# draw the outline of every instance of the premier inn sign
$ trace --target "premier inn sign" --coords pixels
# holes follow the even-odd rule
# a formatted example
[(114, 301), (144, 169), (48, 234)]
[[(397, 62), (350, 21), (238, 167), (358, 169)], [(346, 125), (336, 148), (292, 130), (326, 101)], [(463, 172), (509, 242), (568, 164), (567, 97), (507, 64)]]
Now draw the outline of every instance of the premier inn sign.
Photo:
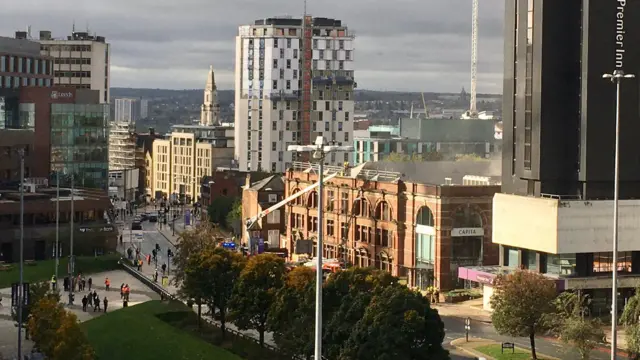
[(624, 47), (625, 29), (625, 9), (627, 4), (627, 0), (617, 0), (616, 9), (616, 21), (615, 44), (616, 44), (615, 51), (615, 57), (616, 69), (623, 69), (625, 49)]

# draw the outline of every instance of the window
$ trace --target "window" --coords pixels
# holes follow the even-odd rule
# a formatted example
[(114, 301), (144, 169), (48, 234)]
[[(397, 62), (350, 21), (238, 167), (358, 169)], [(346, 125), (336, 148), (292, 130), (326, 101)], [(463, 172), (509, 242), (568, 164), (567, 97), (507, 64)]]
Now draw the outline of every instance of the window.
[(278, 45), (279, 39), (275, 38), (274, 39), (274, 48), (278, 48)]
[(298, 49), (294, 49), (293, 52), (293, 57), (294, 59), (298, 59)]
[(291, 48), (291, 39), (289, 38), (287, 38), (286, 41), (287, 48)]
[(344, 117), (345, 121), (349, 121), (349, 112), (345, 112), (344, 115), (345, 119)]
[(292, 60), (288, 59), (286, 61), (286, 67), (287, 69), (291, 69), (291, 61)]
[(344, 49), (344, 40), (339, 40), (339, 49)]
[(334, 220), (327, 220), (326, 231), (326, 235), (329, 236), (334, 236), (335, 226)]
[(317, 70), (318, 68), (318, 60), (313, 60), (313, 70)]
[(279, 69), (279, 77), (280, 79), (284, 79), (285, 73), (284, 74), (284, 69)]
[(284, 58), (284, 49), (281, 48), (280, 51), (280, 58)]
[(277, 142), (272, 142), (272, 151), (276, 151), (277, 149)]
[(341, 60), (337, 63), (339, 64), (339, 68), (337, 69), (341, 70), (344, 70), (344, 62), (345, 61)]
[(323, 121), (323, 112), (319, 112), (318, 115), (318, 119), (319, 121)]
[(313, 49), (317, 49), (318, 47), (318, 41), (317, 39), (313, 39)]
[(275, 130), (273, 131), (277, 130), (277, 122), (273, 121), (272, 124), (272, 130)]
[(273, 68), (276, 69), (278, 68), (278, 59), (273, 59)]
[(285, 106), (286, 110), (291, 110), (291, 101), (287, 100), (285, 103)]
[(343, 124), (342, 122), (338, 122), (338, 130), (341, 131), (343, 130)]
[(338, 110), (341, 111), (343, 110), (343, 103), (344, 102), (340, 101), (338, 103)]
[(293, 79), (297, 79), (298, 77), (298, 70), (294, 69), (293, 72)]
[(279, 120), (284, 120), (284, 110), (280, 110), (279, 113)]
[[(276, 172), (276, 162), (272, 162), (271, 167), (271, 172), (274, 173)], [(275, 214), (275, 212), (273, 213), (269, 213), (268, 216), (272, 214)]]
[(312, 106), (313, 111), (317, 111), (317, 102), (315, 101), (313, 101)]
[(286, 89), (289, 90), (291, 89), (291, 80), (286, 80)]
[[(609, 272), (609, 273), (613, 271), (613, 263), (612, 252), (602, 252), (598, 253), (593, 253), (593, 273)], [(632, 268), (631, 252), (618, 252), (618, 257), (617, 268), (618, 272), (625, 272), (630, 273)]]
[(351, 51), (349, 50), (348, 49), (345, 53), (345, 60), (351, 60)]
[(325, 124), (325, 131), (329, 131), (330, 130), (329, 125), (329, 123), (327, 122), (323, 123)]
[(523, 164), (525, 169), (531, 170), (532, 144), (532, 94), (533, 72), (533, 39), (534, 17), (534, 0), (528, 0), (527, 32), (526, 36), (527, 40), (526, 47), (525, 96), (524, 129), (524, 155)]
[(329, 101), (325, 101), (325, 110), (328, 111), (330, 110), (330, 103)]
[(277, 90), (278, 86), (278, 82), (277, 80), (273, 80), (273, 89), (276, 90)]
[(349, 141), (349, 132), (345, 132), (344, 135), (344, 141), (347, 142)]
[(312, 131), (315, 131), (313, 132), (317, 131), (317, 124), (318, 123), (314, 122), (312, 124)]
[(332, 69), (331, 63), (332, 62), (328, 60), (326, 61), (325, 62), (325, 69), (330, 70)]

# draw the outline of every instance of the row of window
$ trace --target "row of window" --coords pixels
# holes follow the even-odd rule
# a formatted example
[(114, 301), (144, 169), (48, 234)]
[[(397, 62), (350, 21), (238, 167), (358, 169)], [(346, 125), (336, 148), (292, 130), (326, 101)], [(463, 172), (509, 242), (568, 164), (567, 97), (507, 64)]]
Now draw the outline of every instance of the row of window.
[(0, 55), (0, 72), (10, 72), (40, 75), (47, 75), (52, 73), (52, 62), (49, 60), (18, 56), (6, 55)]
[(52, 80), (48, 79), (28, 77), (10, 76), (6, 76), (0, 75), (0, 88), (18, 88), (22, 86), (52, 87)]
[(57, 78), (60, 77), (83, 78), (90, 78), (91, 76), (91, 71), (55, 71), (53, 76)]
[(41, 45), (41, 51), (58, 52), (63, 51), (86, 52), (91, 52), (92, 50), (92, 46), (90, 45), (43, 45), (45, 44)]
[(54, 60), (54, 64), (65, 65), (91, 65), (91, 58), (55, 58)]

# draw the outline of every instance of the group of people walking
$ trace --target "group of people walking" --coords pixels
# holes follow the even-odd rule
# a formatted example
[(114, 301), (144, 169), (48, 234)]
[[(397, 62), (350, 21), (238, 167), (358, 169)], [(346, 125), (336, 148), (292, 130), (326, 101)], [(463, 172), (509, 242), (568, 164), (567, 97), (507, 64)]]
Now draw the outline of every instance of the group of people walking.
[(101, 304), (100, 298), (95, 290), (92, 292), (94, 293), (90, 292), (82, 298), (82, 308), (85, 313), (88, 307), (93, 307), (93, 311), (96, 312), (101, 310), (105, 313), (107, 312), (108, 300), (105, 295), (102, 301), (103, 305), (102, 310), (100, 307), (100, 302)]

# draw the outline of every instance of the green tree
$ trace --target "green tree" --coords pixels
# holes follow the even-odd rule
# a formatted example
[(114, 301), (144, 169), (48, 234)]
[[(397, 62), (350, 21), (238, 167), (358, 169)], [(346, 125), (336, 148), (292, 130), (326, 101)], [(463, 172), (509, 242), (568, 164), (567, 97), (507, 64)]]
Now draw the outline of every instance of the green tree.
[(337, 359), (357, 323), (361, 319), (375, 294), (397, 283), (397, 279), (387, 272), (370, 268), (354, 267), (333, 275), (326, 282), (323, 291), (323, 318), (325, 322), (323, 336), (323, 354), (328, 358)]
[(600, 320), (587, 317), (588, 306), (589, 300), (587, 296), (579, 293), (571, 292), (562, 292), (552, 303), (555, 308), (555, 312), (550, 313), (545, 316), (549, 319), (548, 327), (551, 332), (556, 335), (565, 343), (572, 346), (580, 355), (582, 359), (589, 359), (590, 353), (599, 343), (604, 337), (604, 333), (601, 328)]
[(235, 200), (233, 197), (225, 196), (218, 196), (213, 199), (207, 210), (209, 217), (211, 223), (217, 224), (224, 228), (227, 228), (227, 215), (232, 212)]
[(636, 323), (631, 325), (626, 326), (625, 331), (626, 336), (627, 348), (631, 359), (636, 359), (640, 358), (640, 324)]
[[(338, 360), (376, 360), (397, 359), (422, 360), (449, 359), (448, 351), (444, 349), (442, 345), (445, 335), (444, 325), (437, 311), (431, 308), (428, 300), (420, 294), (400, 285), (390, 285), (375, 295), (366, 308), (364, 315), (354, 327), (339, 356)], [(355, 301), (368, 302), (366, 293), (357, 294)]]
[(227, 229), (235, 229), (235, 225), (242, 221), (242, 201), (241, 199), (237, 199), (233, 202), (231, 211), (227, 214), (225, 221), (226, 221)]
[[(46, 282), (31, 283), (29, 287), (29, 304), (23, 306), (22, 314), (22, 318), (26, 321), (28, 320), (32, 309), (39, 301), (45, 298), (49, 298), (54, 300), (59, 303), (60, 299), (60, 295), (59, 290), (51, 290), (50, 282)], [(11, 313), (13, 321), (18, 321), (18, 314), (16, 309), (12, 307)], [(27, 327), (25, 337), (29, 340), (29, 332)]]
[(206, 288), (212, 290), (206, 294), (207, 303), (212, 312), (218, 311), (218, 315), (217, 319), (220, 321), (223, 338), (226, 336), (227, 313), (235, 284), (239, 277), (246, 263), (245, 259), (240, 253), (234, 252), (219, 247), (204, 254), (204, 263), (210, 284), (211, 285)]
[(274, 302), (277, 292), (283, 285), (286, 268), (285, 266), (284, 259), (272, 254), (262, 254), (250, 258), (246, 265), (242, 271), (234, 289), (229, 305), (234, 322), (237, 327), (244, 330), (249, 329), (255, 329), (259, 334), (259, 342), (262, 347), (264, 344), (264, 334), (267, 329), (267, 321), (270, 308)]
[(494, 327), (500, 334), (518, 337), (529, 337), (533, 360), (537, 359), (535, 347), (535, 335), (547, 330), (549, 325), (544, 315), (554, 311), (552, 302), (557, 294), (555, 284), (541, 274), (530, 271), (519, 270), (511, 274), (498, 276), (494, 283), (494, 293), (491, 299), (491, 304), (493, 311), (491, 316)]
[[(214, 231), (212, 224), (206, 222), (202, 222), (194, 228), (181, 232), (176, 246), (176, 250), (172, 260), (172, 272), (174, 276), (174, 282), (178, 288), (182, 288), (182, 283), (186, 277), (186, 273), (189, 263), (189, 259), (192, 255), (200, 253), (208, 249), (212, 249), (216, 247)], [(193, 295), (183, 294), (185, 298), (189, 298)]]
[(314, 349), (314, 342), (315, 276), (315, 271), (310, 267), (298, 266), (287, 274), (284, 286), (278, 291), (269, 312), (268, 321), (268, 330), (272, 331), (275, 342), (279, 350), (290, 356), (302, 356), (308, 360), (312, 357)]
[(632, 325), (637, 324), (640, 317), (640, 287), (635, 289), (635, 294), (630, 298), (629, 298), (619, 319), (620, 323), (624, 325)]

